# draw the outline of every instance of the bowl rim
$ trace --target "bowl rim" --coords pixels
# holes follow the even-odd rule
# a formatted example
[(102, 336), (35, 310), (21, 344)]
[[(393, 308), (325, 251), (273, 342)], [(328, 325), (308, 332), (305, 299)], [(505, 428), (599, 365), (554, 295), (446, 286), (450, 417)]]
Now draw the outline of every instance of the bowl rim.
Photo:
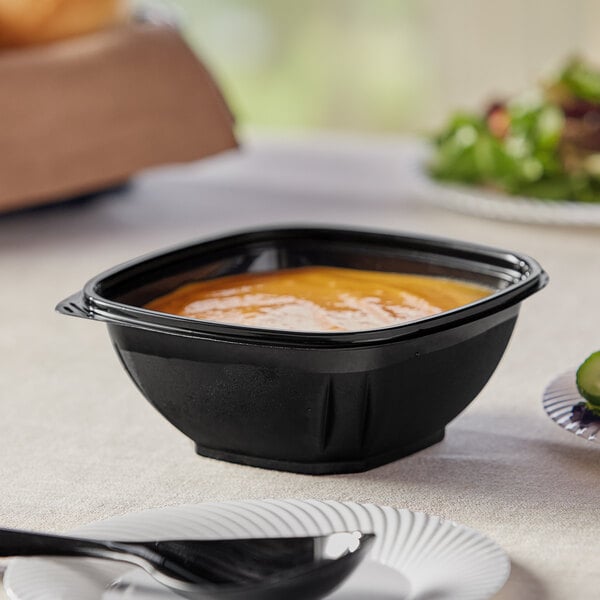
[[(471, 322), (513, 306), (547, 285), (548, 276), (536, 260), (524, 254), (459, 240), (390, 230), (314, 225), (295, 225), (245, 229), (194, 240), (152, 252), (122, 263), (102, 272), (88, 281), (80, 291), (59, 303), (55, 310), (66, 315), (83, 317), (115, 325), (120, 325), (180, 336), (224, 341), (228, 342), (301, 347), (352, 347), (385, 343), (420, 336)], [(463, 260), (496, 266), (498, 271), (509, 272), (508, 264), (520, 277), (506, 286), (479, 300), (453, 309), (418, 319), (375, 329), (330, 332), (316, 331), (279, 330), (202, 320), (155, 311), (106, 298), (101, 291), (102, 285), (107, 279), (118, 277), (147, 265), (176, 259), (178, 255), (204, 248), (208, 251), (255, 242), (277, 241), (282, 239), (305, 238), (309, 236), (334, 243), (336, 238), (355, 238), (397, 247), (412, 246), (412, 255), (425, 253), (443, 256), (442, 251), (454, 253), (457, 261)]]

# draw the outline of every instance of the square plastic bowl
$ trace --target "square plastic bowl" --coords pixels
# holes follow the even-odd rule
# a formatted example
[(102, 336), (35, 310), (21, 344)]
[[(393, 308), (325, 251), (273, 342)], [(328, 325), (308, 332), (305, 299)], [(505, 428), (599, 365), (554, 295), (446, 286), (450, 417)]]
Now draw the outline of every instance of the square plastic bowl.
[[(198, 454), (248, 465), (311, 474), (346, 473), (366, 470), (418, 451), (443, 439), (445, 426), (474, 399), (491, 376), (505, 350), (516, 321), (521, 301), (545, 286), (548, 278), (537, 262), (524, 255), (456, 241), (388, 233), (318, 228), (290, 228), (247, 231), (167, 250), (116, 267), (88, 281), (83, 290), (57, 305), (59, 313), (105, 322), (122, 364), (146, 399), (174, 425), (195, 442)], [(259, 272), (312, 265), (323, 265), (454, 278), (491, 287), (495, 291), (483, 299), (443, 313), (381, 329), (346, 332), (307, 332), (272, 330), (198, 320), (144, 309), (143, 305), (185, 283), (247, 272)]]

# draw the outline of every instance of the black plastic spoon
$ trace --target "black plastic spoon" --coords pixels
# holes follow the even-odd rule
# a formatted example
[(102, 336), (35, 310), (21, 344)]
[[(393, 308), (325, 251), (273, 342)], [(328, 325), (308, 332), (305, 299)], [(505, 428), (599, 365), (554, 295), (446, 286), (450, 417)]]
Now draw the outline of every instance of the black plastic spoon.
[(225, 540), (178, 540), (139, 542), (109, 541), (50, 535), (9, 529), (0, 529), (0, 556), (43, 556), (88, 557), (116, 560), (136, 564), (144, 569), (163, 585), (180, 595), (191, 600), (314, 600), (324, 597), (339, 585), (355, 568), (364, 557), (375, 535), (347, 532), (315, 537), (245, 539)]

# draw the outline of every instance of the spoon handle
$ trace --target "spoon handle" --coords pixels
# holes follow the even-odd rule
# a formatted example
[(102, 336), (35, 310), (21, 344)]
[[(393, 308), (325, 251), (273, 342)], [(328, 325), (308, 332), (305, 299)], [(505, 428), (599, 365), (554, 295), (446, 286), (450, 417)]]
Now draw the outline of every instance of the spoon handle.
[(0, 557), (37, 556), (88, 557), (122, 561), (138, 565), (149, 571), (157, 570), (171, 577), (177, 577), (185, 581), (203, 582), (202, 578), (194, 575), (176, 561), (170, 560), (157, 553), (145, 543), (106, 541), (44, 534), (26, 531), (0, 528)]
[(120, 548), (114, 546), (109, 542), (107, 543), (95, 540), (90, 540), (29, 532), (18, 530), (0, 528), (0, 556), (4, 557), (15, 556), (69, 556), (108, 557), (107, 554), (113, 554), (123, 552)]

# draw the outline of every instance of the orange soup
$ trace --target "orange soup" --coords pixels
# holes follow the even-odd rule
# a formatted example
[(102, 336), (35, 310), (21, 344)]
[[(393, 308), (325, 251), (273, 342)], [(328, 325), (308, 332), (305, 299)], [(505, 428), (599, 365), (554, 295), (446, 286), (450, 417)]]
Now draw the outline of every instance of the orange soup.
[(247, 273), (185, 284), (168, 294), (152, 301), (144, 307), (151, 310), (204, 320), (271, 329), (307, 331), (348, 331), (381, 328), (447, 311), (471, 303), (492, 293), (488, 288), (456, 280), (435, 277), (320, 266), (312, 266), (261, 273)]

